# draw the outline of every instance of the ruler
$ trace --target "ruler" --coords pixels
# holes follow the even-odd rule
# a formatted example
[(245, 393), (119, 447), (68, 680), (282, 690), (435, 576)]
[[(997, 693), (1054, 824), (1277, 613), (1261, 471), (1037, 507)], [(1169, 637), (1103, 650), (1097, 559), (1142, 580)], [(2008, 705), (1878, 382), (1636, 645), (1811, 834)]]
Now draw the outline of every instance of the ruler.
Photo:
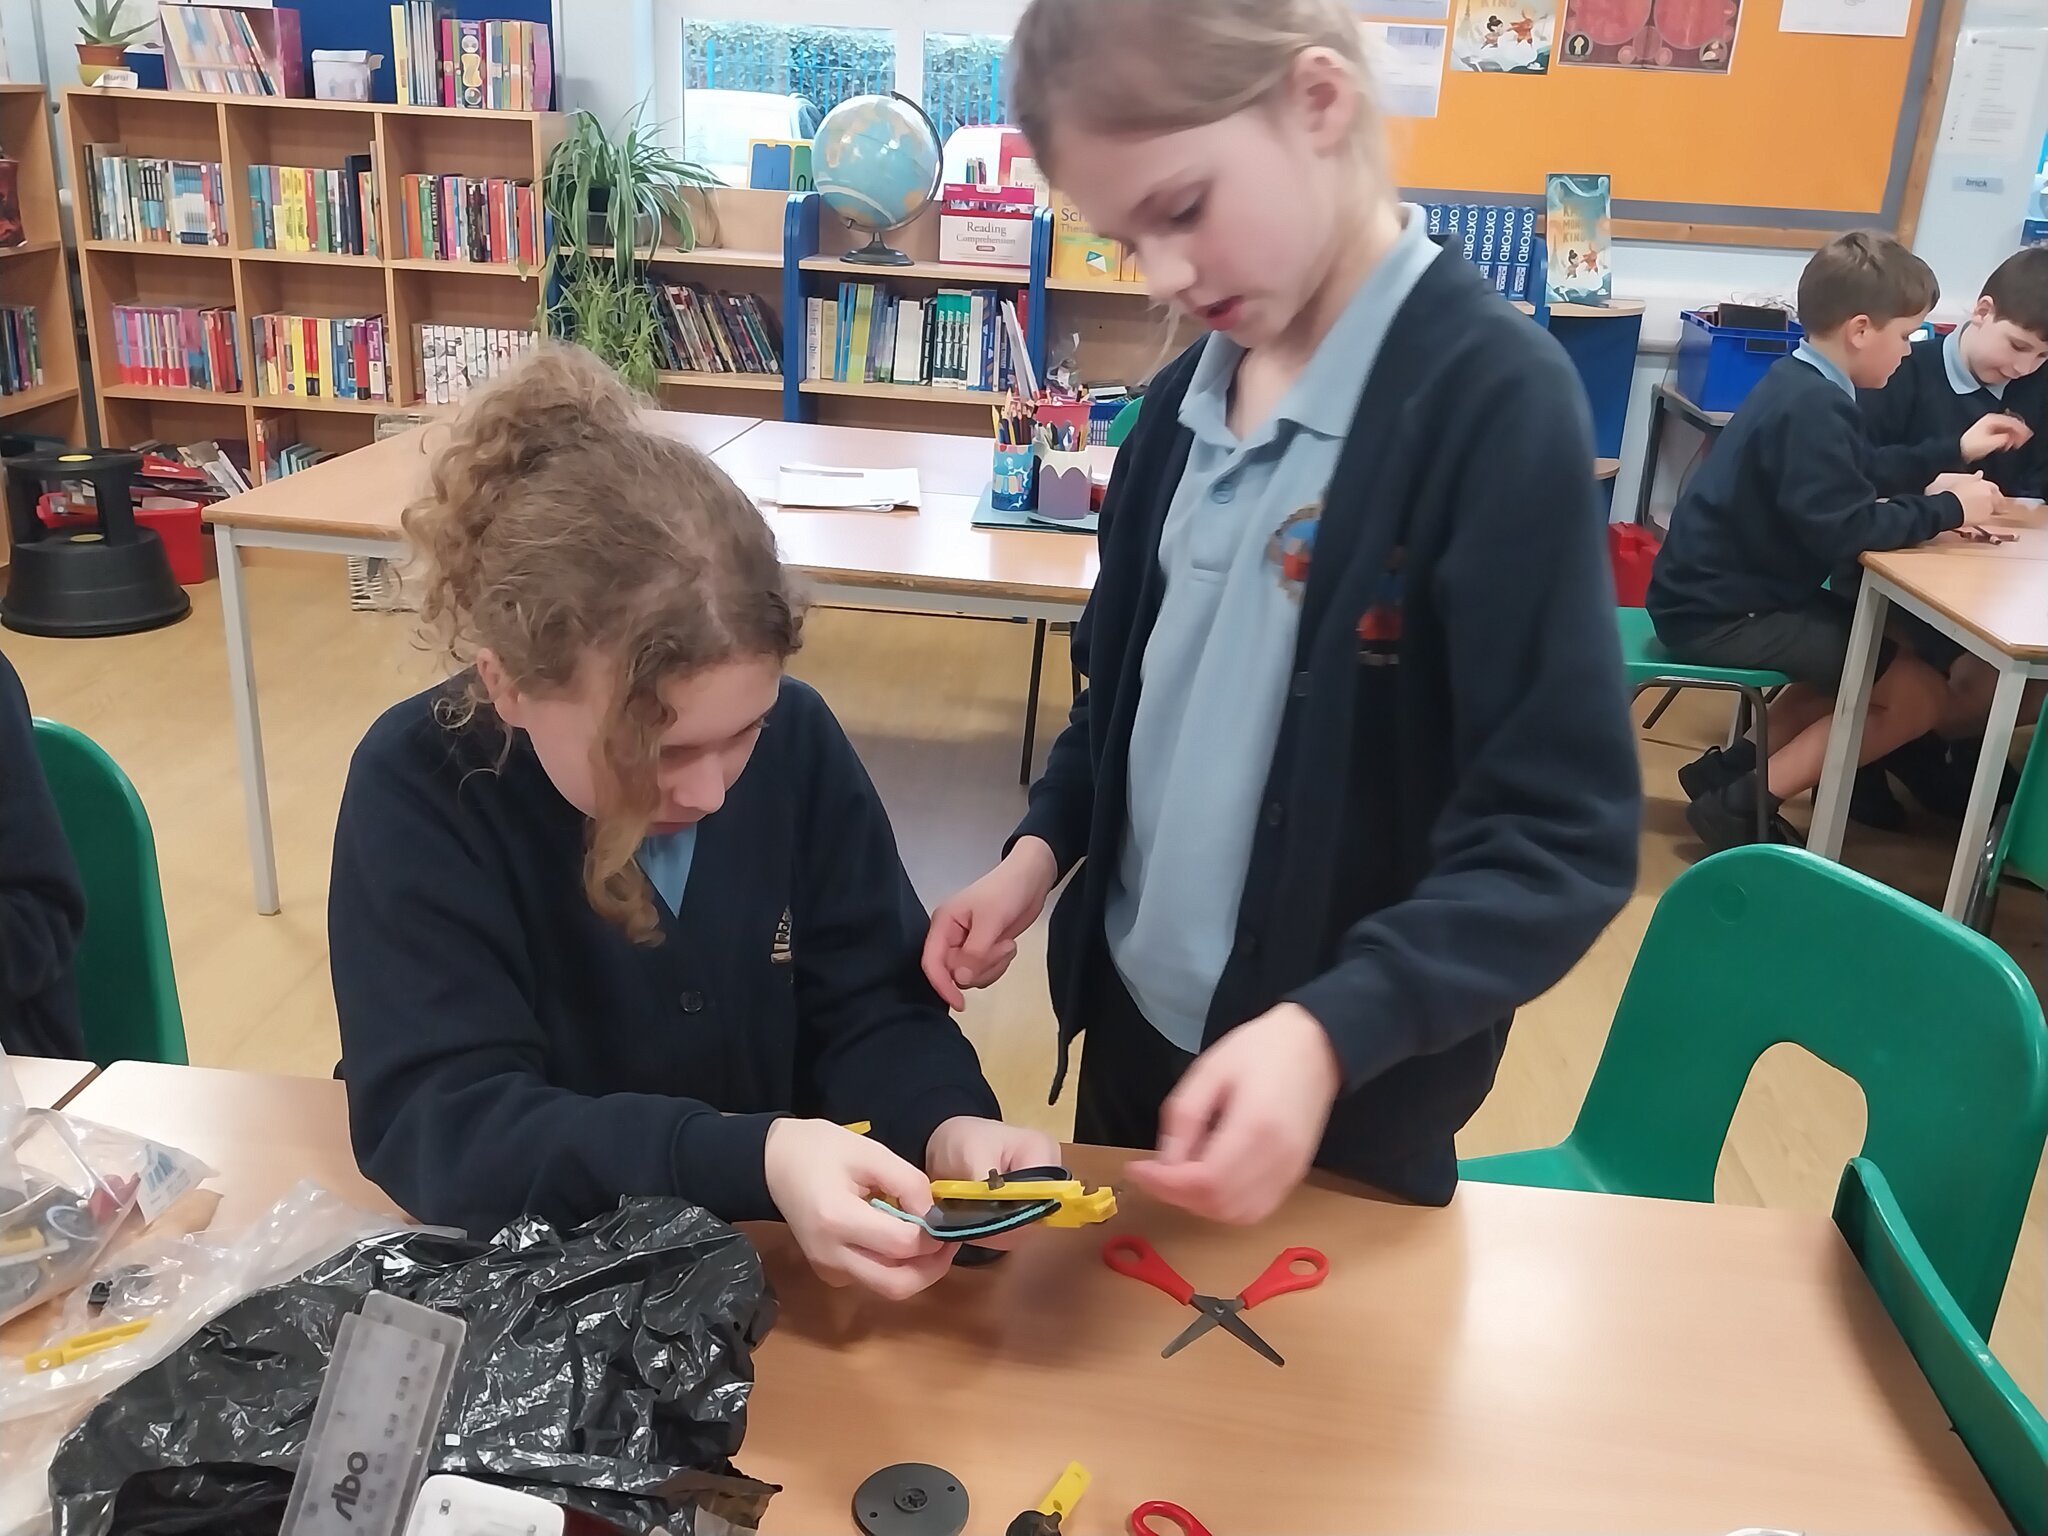
[(366, 1297), (361, 1310), (342, 1319), (279, 1536), (397, 1536), (420, 1485), (466, 1329), (462, 1320), (379, 1292)]

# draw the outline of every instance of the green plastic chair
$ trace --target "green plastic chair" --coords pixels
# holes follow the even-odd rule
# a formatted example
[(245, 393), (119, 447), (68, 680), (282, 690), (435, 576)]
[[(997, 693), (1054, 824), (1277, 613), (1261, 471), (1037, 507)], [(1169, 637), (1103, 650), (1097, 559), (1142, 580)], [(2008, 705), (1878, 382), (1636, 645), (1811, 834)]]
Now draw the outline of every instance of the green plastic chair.
[(1757, 751), (1757, 841), (1771, 842), (1771, 814), (1763, 777), (1770, 755), (1767, 709), (1769, 691), (1791, 682), (1789, 676), (1775, 671), (1694, 665), (1676, 661), (1659, 641), (1646, 609), (1618, 608), (1617, 619), (1625, 672), (1632, 699), (1651, 689), (1664, 688), (1668, 696), (1644, 724), (1650, 725), (1670, 702), (1669, 695), (1691, 688), (1737, 693), (1743, 701), (1743, 716), (1754, 723)]
[(1711, 1201), (1721, 1146), (1755, 1061), (1774, 1044), (1794, 1042), (1859, 1083), (1867, 1104), (1867, 1135), (1860, 1153), (1883, 1167), (1930, 1258), (1974, 1326), (1989, 1335), (2048, 1130), (2048, 1028), (2033, 990), (2014, 962), (1990, 941), (1899, 892), (1798, 848), (1760, 844), (1714, 855), (1682, 874), (1658, 901), (1575, 1126), (1558, 1146), (1467, 1160), (1461, 1171), (1474, 1180)]
[(1877, 1163), (1859, 1157), (1846, 1166), (1834, 1209), (1835, 1222), (1968, 1451), (2021, 1536), (2048, 1536), (2048, 1423), (1994, 1357), (1936, 1273)]
[(188, 1058), (163, 905), (155, 842), (147, 813), (131, 781), (114, 760), (90, 738), (62, 723), (34, 720), (34, 743), (82, 878), (88, 915), (75, 967), (87, 1054), (102, 1067), (120, 1059), (183, 1064)]
[(1975, 930), (1989, 933), (1995, 916), (1998, 891), (2003, 877), (2012, 874), (2040, 888), (2048, 889), (2048, 719), (2038, 723), (2011, 802), (1995, 818), (1981, 856), (1965, 919)]
[(1120, 447), (1136, 425), (1142, 404), (1142, 397), (1130, 400), (1110, 423), (1107, 434), (1106, 441), (1109, 446)]

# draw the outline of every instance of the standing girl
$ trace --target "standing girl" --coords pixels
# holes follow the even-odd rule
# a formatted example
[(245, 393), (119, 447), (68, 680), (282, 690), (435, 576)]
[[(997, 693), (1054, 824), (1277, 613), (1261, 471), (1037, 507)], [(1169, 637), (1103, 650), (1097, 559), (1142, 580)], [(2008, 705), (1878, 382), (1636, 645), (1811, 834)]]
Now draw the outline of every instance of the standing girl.
[(1220, 1220), (1260, 1220), (1315, 1163), (1420, 1201), (1447, 1201), (1457, 1180), (1453, 1137), (1490, 1089), (1513, 1011), (1568, 971), (1632, 891), (1639, 810), (1638, 769), (1623, 695), (1585, 395), (1564, 353), (1395, 200), (1354, 16), (1341, 0), (1033, 0), (1010, 46), (1015, 115), (1047, 171), (1101, 231), (1133, 247), (1152, 291), (1212, 330), (1152, 383), (1102, 516), (1101, 575), (1073, 643), (1088, 682), (999, 867), (938, 908), (925, 947), (925, 974), (950, 1002), (1001, 974), (1056, 882), (1080, 865), (1052, 920), (1048, 963), (1063, 1052), (1084, 1031), (1076, 1139), (1159, 1149), (1131, 1175), (1160, 1197)]
[[(898, 1297), (942, 1275), (951, 1252), (868, 1203), (878, 1193), (914, 1210), (930, 1204), (929, 1180), (1059, 1161), (1051, 1138), (1002, 1125), (973, 1051), (917, 970), (925, 920), (878, 797), (835, 719), (814, 692), (782, 674), (799, 641), (800, 609), (759, 512), (706, 457), (652, 428), (619, 380), (586, 351), (547, 350), (471, 400), (404, 525), (432, 569), (422, 608), (463, 672), (384, 714), (355, 753), (340, 812), (329, 902), (330, 949), (354, 1144), (361, 1167), (416, 1217), (486, 1230), (525, 1211), (576, 1223), (633, 1196), (683, 1196), (732, 1221), (780, 1215), (820, 1272)], [(872, 1140), (836, 1124), (871, 1120)]]

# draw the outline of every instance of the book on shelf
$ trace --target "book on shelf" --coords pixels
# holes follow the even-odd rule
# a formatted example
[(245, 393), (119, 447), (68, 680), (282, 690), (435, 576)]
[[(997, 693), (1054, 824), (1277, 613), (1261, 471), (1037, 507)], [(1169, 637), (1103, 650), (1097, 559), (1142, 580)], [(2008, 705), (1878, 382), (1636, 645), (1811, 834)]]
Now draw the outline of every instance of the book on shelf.
[(339, 317), (273, 313), (254, 316), (250, 321), (255, 395), (264, 399), (286, 398), (379, 401), (390, 400), (388, 327), (383, 315)]
[(11, 158), (0, 157), (0, 249), (22, 246), (26, 239), (19, 195), (19, 162)]
[(163, 445), (162, 451), (168, 456), (173, 453), (181, 463), (199, 471), (224, 496), (239, 494), (250, 489), (247, 446), (238, 440), (209, 440), (184, 445)]
[(766, 305), (752, 294), (715, 293), (697, 284), (652, 284), (662, 325), (662, 361), (665, 369), (691, 372), (780, 376), (782, 369), (777, 325)]
[(301, 442), (296, 435), (296, 427), (288, 418), (258, 416), (256, 423), (252, 449), (252, 468), (259, 483), (266, 483), (334, 456), (331, 452)]
[[(1438, 245), (1461, 251), (1497, 292), (1515, 301), (1533, 300), (1531, 268), (1538, 210), (1532, 206), (1461, 204), (1424, 204), (1427, 233)], [(1540, 285), (1541, 273), (1532, 275)]]
[(254, 248), (306, 253), (315, 252), (377, 256), (376, 209), (371, 155), (349, 155), (338, 169), (253, 164), (247, 170), (251, 244)]
[(296, 11), (284, 8), (180, 3), (158, 6), (165, 52), (166, 84), (172, 89), (224, 95), (284, 97), (303, 91), (303, 54)]
[(541, 259), (541, 198), (530, 181), (505, 178), (472, 178), (455, 175), (416, 174), (401, 177), (398, 213), (398, 241), (402, 257), (538, 267)]
[(545, 24), (511, 19), (460, 20), (443, 0), (403, 0), (390, 6), (398, 102), (402, 105), (432, 105), (460, 109), (548, 110), (552, 107), (554, 71), (549, 27)]
[(110, 327), (113, 339), (115, 383), (233, 393), (241, 391), (243, 374), (236, 311), (228, 307), (210, 307), (116, 304), (110, 310)]
[(464, 399), (472, 389), (499, 375), (540, 344), (537, 332), (530, 329), (487, 327), (432, 323), (415, 325), (416, 396), (429, 405), (453, 405)]
[(1546, 242), (1548, 262), (1545, 284), (1549, 304), (1578, 303), (1604, 307), (1612, 297), (1611, 242), (1611, 181), (1606, 174), (1550, 174), (1546, 181)]
[(229, 243), (224, 190), (219, 162), (131, 156), (120, 143), (89, 143), (84, 146), (87, 196), (92, 238), (125, 242), (224, 246)]
[(0, 395), (11, 395), (42, 386), (45, 381), (37, 324), (37, 310), (30, 306), (0, 306)]
[(849, 383), (887, 383), (985, 391), (1008, 390), (1015, 372), (1009, 333), (1000, 309), (1005, 295), (998, 289), (942, 290), (916, 297), (900, 297), (873, 283), (842, 282), (837, 298), (813, 297), (807, 303), (805, 337), (806, 377)]

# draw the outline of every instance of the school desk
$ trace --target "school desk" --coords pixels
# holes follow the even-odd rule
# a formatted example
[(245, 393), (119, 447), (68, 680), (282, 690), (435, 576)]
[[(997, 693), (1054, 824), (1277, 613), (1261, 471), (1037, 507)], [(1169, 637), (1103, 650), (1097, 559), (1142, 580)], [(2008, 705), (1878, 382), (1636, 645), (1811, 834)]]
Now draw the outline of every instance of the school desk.
[(98, 1072), (93, 1062), (22, 1056), (7, 1056), (6, 1061), (27, 1106), (35, 1108), (60, 1108)]
[(2022, 518), (1993, 525), (2019, 533), (2014, 543), (1997, 546), (1967, 543), (1950, 534), (1915, 549), (1863, 555), (1863, 580), (1808, 838), (1808, 848), (1829, 858), (1840, 858), (1851, 786), (1885, 621), (1892, 604), (1926, 621), (1996, 668), (1997, 684), (1942, 910), (1959, 919), (1967, 912), (2027, 682), (2048, 676), (2048, 518), (2037, 510)]
[[(817, 1282), (781, 1228), (754, 1227), (782, 1303), (761, 1351), (740, 1469), (781, 1485), (765, 1534), (851, 1531), (849, 1497), (870, 1472), (900, 1460), (935, 1462), (965, 1480), (974, 1531), (994, 1531), (1037, 1501), (1070, 1459), (1094, 1473), (1068, 1536), (1110, 1536), (1140, 1500), (1173, 1499), (1218, 1533), (1727, 1531), (1758, 1525), (1807, 1532), (2004, 1530), (1996, 1505), (1833, 1225), (1821, 1214), (1469, 1184), (1441, 1211), (1312, 1186), (1256, 1229), (1215, 1227), (1150, 1205), (1122, 1179), (1122, 1152), (1075, 1147), (1068, 1156), (1089, 1181), (1116, 1185), (1123, 1213), (1108, 1228), (1035, 1232), (994, 1268), (958, 1272), (913, 1302), (896, 1307)], [(86, 1087), (74, 1109), (184, 1147), (219, 1168), (216, 1231), (245, 1225), (302, 1176), (327, 1179), (354, 1201), (383, 1203), (351, 1168), (340, 1083), (122, 1063)], [(1141, 1232), (1199, 1290), (1231, 1296), (1287, 1244), (1319, 1246), (1332, 1270), (1320, 1289), (1271, 1299), (1245, 1317), (1288, 1361), (1278, 1370), (1219, 1329), (1169, 1360), (1158, 1354), (1194, 1314), (1099, 1262), (1106, 1233)]]
[[(1030, 619), (1042, 624), (1077, 619), (1096, 577), (1096, 542), (1069, 534), (976, 530), (970, 519), (988, 468), (988, 442), (931, 434), (882, 432), (676, 413), (650, 413), (650, 420), (702, 448), (757, 493), (771, 498), (780, 464), (804, 462), (920, 468), (923, 507), (917, 512), (880, 513), (786, 511), (763, 507), (786, 561), (802, 571), (821, 603)], [(215, 504), (207, 514), (215, 530), (227, 649), (256, 906), (265, 915), (280, 910), (249, 619), (239, 551), (259, 546), (391, 559), (405, 554), (399, 514), (421, 488), (437, 425), (430, 424)], [(757, 458), (722, 458), (757, 432), (771, 434)]]
[(1650, 413), (1647, 424), (1642, 472), (1639, 478), (1634, 520), (1639, 525), (1649, 523), (1652, 493), (1662, 438), (1669, 416), (1676, 415), (1703, 434), (1711, 442), (1732, 417), (1730, 412), (1705, 410), (1668, 383), (1660, 383), (1650, 394)]

